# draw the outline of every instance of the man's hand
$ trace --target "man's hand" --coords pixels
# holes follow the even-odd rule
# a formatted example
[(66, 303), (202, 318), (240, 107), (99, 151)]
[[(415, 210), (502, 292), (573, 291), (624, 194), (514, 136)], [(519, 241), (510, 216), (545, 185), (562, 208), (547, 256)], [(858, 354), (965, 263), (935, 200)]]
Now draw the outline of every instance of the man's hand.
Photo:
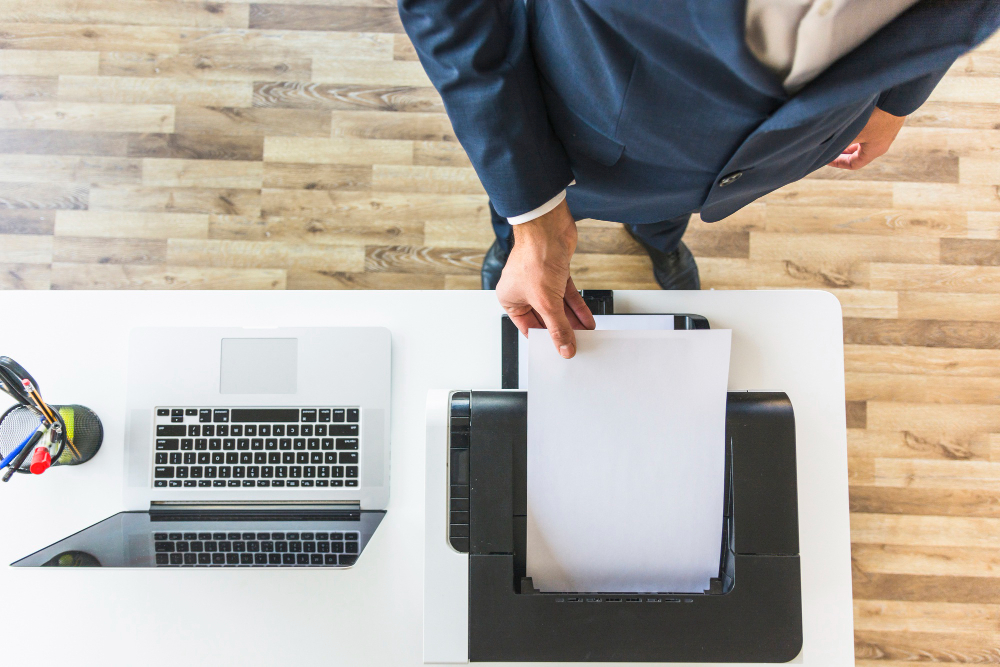
[(577, 227), (567, 205), (564, 200), (556, 209), (536, 219), (514, 226), (514, 245), (497, 286), (498, 300), (522, 334), (527, 335), (529, 328), (547, 328), (561, 356), (568, 359), (574, 356), (576, 351), (575, 329), (594, 329), (596, 325), (592, 315), (570, 278), (570, 260), (575, 250), (577, 239)]
[(878, 157), (886, 153), (905, 122), (906, 116), (898, 117), (876, 108), (869, 120), (853, 143), (844, 150), (829, 166), (851, 170), (856, 170), (865, 166)]

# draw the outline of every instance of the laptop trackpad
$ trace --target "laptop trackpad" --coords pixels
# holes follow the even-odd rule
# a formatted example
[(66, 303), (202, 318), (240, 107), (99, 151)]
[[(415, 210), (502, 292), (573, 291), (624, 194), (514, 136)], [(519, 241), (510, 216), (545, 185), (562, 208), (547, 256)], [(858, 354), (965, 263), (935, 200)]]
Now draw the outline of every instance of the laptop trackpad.
[(297, 390), (297, 338), (292, 338), (222, 338), (220, 394), (294, 394)]

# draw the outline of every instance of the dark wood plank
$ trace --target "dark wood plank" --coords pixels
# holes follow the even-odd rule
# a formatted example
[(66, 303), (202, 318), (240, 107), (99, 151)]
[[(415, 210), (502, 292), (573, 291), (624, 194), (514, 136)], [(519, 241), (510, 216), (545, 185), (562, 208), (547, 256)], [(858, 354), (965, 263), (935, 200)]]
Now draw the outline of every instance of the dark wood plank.
[(50, 235), (54, 232), (54, 222), (55, 214), (53, 210), (0, 209), (0, 234), (17, 234)]
[(445, 274), (465, 274), (474, 275), (480, 272), (485, 252), (463, 248), (419, 247), (411, 246), (374, 246), (366, 248), (365, 270), (373, 272)]
[(1000, 323), (994, 322), (920, 320), (895, 320), (864, 318), (844, 318), (844, 344), (881, 345), (992, 349), (1000, 348)]
[(128, 139), (127, 153), (129, 157), (170, 158), (256, 161), (263, 160), (263, 136), (228, 136), (212, 135), (148, 133), (132, 135)]
[(315, 109), (207, 107), (179, 106), (175, 112), (175, 131), (179, 134), (246, 136), (316, 136), (329, 137), (331, 129), (330, 111)]
[(423, 240), (423, 223), (416, 221), (402, 221), (378, 220), (369, 222), (340, 220), (324, 218), (280, 217), (257, 219), (238, 216), (211, 216), (209, 228), (209, 239), (286, 242), (331, 245), (383, 245), (420, 244)]
[(313, 30), (349, 32), (400, 33), (404, 33), (397, 9), (393, 7), (365, 7), (277, 4), (262, 4), (251, 4), (249, 27), (253, 29)]
[(84, 185), (70, 183), (66, 184), (48, 183), (0, 183), (0, 209), (87, 209), (89, 188)]
[(867, 414), (867, 401), (846, 401), (846, 408), (847, 428), (866, 428)]
[(435, 90), (430, 87), (400, 86), (372, 86), (329, 83), (278, 82), (258, 82), (254, 83), (253, 106), (305, 109), (354, 110), (373, 110), (415, 112), (444, 112), (443, 103)]
[(929, 576), (867, 573), (859, 572), (855, 567), (853, 582), (853, 594), (856, 599), (891, 600), (996, 604), (1000, 597), (1000, 578), (978, 577)]
[(955, 633), (855, 630), (855, 655), (857, 659), (888, 661), (903, 661), (923, 664), (927, 663), (1000, 664), (1000, 648), (991, 647), (984, 643), (982, 637), (976, 633)]
[(167, 240), (115, 238), (83, 238), (56, 236), (53, 240), (53, 262), (101, 264), (162, 264), (166, 262)]
[(856, 513), (957, 516), (1000, 518), (1000, 493), (977, 490), (946, 489), (864, 486), (850, 486), (850, 511)]
[(940, 262), (948, 264), (982, 265), (989, 266), (1000, 266), (1000, 240), (982, 239), (941, 239)]

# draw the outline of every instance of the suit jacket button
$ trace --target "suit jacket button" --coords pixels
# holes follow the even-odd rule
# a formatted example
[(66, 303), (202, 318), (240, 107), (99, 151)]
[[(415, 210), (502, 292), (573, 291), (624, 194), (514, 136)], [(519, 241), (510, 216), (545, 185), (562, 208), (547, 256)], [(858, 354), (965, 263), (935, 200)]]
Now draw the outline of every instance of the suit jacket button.
[(720, 180), (719, 185), (720, 187), (724, 187), (736, 181), (743, 175), (743, 171), (737, 171), (729, 174), (725, 176)]

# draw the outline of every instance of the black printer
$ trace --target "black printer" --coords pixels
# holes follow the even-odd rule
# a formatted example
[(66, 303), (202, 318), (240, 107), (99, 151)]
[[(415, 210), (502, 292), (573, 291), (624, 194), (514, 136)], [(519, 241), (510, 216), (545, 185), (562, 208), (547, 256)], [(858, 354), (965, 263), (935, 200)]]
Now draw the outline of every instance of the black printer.
[[(802, 647), (801, 586), (799, 557), (794, 417), (789, 397), (779, 392), (729, 392), (727, 401), (725, 510), (718, 575), (704, 593), (540, 593), (525, 572), (527, 393), (517, 389), (517, 330), (505, 316), (502, 325), (502, 391), (452, 391), (448, 399), (448, 542), (457, 551), (468, 554), (468, 660), (477, 661), (785, 662), (796, 658)], [(613, 313), (611, 292), (583, 293), (594, 314)], [(709, 328), (706, 319), (695, 315), (675, 315), (675, 328), (694, 329)]]

